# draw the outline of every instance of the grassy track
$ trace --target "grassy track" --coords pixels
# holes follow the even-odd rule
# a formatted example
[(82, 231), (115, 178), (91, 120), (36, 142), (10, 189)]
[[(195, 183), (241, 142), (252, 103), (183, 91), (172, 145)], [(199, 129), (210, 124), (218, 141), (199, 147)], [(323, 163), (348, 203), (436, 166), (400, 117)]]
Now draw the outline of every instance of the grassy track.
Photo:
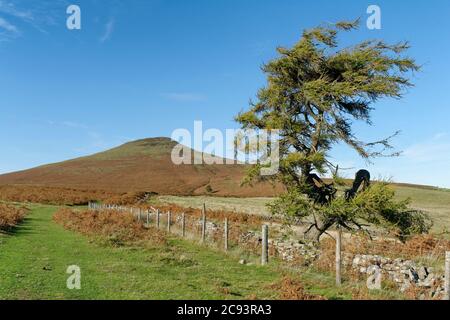
[[(171, 240), (170, 246), (156, 249), (130, 248), (115, 248), (90, 242), (88, 238), (64, 229), (51, 220), (56, 207), (36, 206), (23, 224), (11, 235), (0, 235), (0, 299), (227, 299), (240, 299), (254, 294), (259, 298), (276, 298), (268, 286), (279, 279), (279, 274), (272, 269), (255, 266), (246, 266), (238, 264), (236, 259), (185, 241)], [(65, 271), (69, 265), (78, 265), (81, 269), (81, 290), (70, 290), (66, 288), (66, 281), (69, 276)]]

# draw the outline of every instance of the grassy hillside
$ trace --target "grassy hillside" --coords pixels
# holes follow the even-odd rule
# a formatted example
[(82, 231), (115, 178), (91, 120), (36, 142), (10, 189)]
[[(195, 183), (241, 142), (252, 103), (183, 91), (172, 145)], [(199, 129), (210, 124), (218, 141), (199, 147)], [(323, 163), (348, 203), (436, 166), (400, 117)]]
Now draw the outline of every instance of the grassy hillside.
[(116, 148), (90, 156), (43, 166), (24, 171), (0, 175), (0, 185), (27, 185), (53, 187), (74, 188), (86, 190), (103, 190), (111, 192), (123, 192), (138, 191), (155, 192), (161, 194), (194, 195), (207, 193), (207, 186), (211, 187), (212, 193), (219, 196), (270, 196), (277, 192), (270, 184), (264, 184), (253, 187), (239, 187), (246, 167), (242, 165), (174, 165), (171, 159), (171, 152), (176, 143), (168, 138), (154, 138), (130, 142)]
[[(247, 166), (241, 164), (227, 165), (173, 165), (170, 154), (177, 143), (168, 138), (151, 138), (130, 142), (115, 148), (89, 156), (43, 166), (23, 171), (0, 175), (0, 187), (9, 185), (51, 187), (81, 190), (92, 190), (100, 192), (123, 193), (136, 191), (143, 192), (153, 192), (163, 195), (201, 195), (235, 197), (273, 197), (284, 190), (281, 186), (274, 187), (270, 184), (264, 183), (243, 187), (241, 185)], [(403, 184), (396, 184), (399, 188), (399, 193), (418, 197), (419, 204), (435, 197), (440, 204), (438, 210), (444, 209), (447, 204), (445, 194), (442, 198), (444, 202), (439, 202), (438, 189), (432, 187)]]

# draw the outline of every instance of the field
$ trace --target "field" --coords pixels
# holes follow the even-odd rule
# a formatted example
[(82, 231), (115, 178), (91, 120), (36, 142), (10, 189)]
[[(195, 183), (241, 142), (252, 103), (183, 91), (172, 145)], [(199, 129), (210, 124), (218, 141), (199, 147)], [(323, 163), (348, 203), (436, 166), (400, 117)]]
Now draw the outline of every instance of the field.
[[(268, 215), (266, 205), (278, 191), (266, 185), (239, 188), (244, 166), (173, 166), (169, 159), (173, 141), (162, 138), (135, 141), (96, 155), (0, 176), (0, 271), (0, 299), (280, 299), (398, 299), (418, 297), (400, 293), (388, 286), (380, 291), (372, 292), (367, 290), (364, 279), (344, 273), (344, 285), (338, 289), (335, 285), (333, 272), (334, 242), (328, 245), (323, 266), (302, 264), (297, 261), (295, 266), (272, 256), (269, 266), (259, 266), (259, 257), (251, 250), (236, 246), (226, 253), (210, 245), (201, 245), (198, 240), (183, 240), (173, 235), (166, 234), (158, 245), (146, 245), (152, 238), (129, 220), (116, 221), (117, 225), (107, 225), (113, 221), (103, 214), (99, 223), (87, 215), (87, 221), (77, 217), (71, 222), (71, 214), (53, 216), (62, 208), (79, 213), (91, 200), (111, 204), (148, 206), (149, 195), (151, 205), (164, 205), (174, 212), (186, 212), (197, 219), (201, 216), (200, 210), (185, 210), (189, 207), (199, 209), (205, 202), (212, 222), (215, 214), (221, 226), (224, 217), (228, 217), (233, 230), (245, 229), (260, 230), (262, 218), (241, 214)], [(437, 234), (450, 229), (450, 191), (422, 186), (394, 184), (398, 199), (412, 198), (412, 207), (427, 211), (434, 221), (433, 233)], [(439, 254), (435, 254), (436, 239), (421, 238), (406, 245), (392, 243), (352, 245), (345, 248), (354, 253), (386, 254), (404, 255), (405, 259), (425, 258), (432, 253), (433, 267), (442, 268), (442, 244), (439, 238)], [(70, 290), (66, 288), (67, 268), (71, 265), (79, 265), (82, 273), (82, 290)], [(121, 240), (133, 234), (143, 236), (139, 241), (128, 243)], [(279, 233), (279, 220), (271, 225), (271, 235)], [(418, 258), (417, 248), (424, 248), (424, 254)], [(245, 259), (251, 264), (239, 264), (240, 259)], [(234, 241), (240, 235), (232, 232)]]
[[(63, 229), (51, 220), (56, 207), (36, 206), (30, 216), (12, 235), (0, 237), (1, 260), (0, 267), (0, 299), (185, 299), (222, 299), (228, 296), (220, 290), (225, 285), (230, 292), (229, 297), (243, 298), (256, 293), (262, 298), (270, 298), (272, 293), (265, 286), (277, 280), (278, 274), (268, 269), (238, 265), (234, 260), (192, 244), (171, 239), (169, 246), (151, 250), (147, 250), (137, 247), (125, 247), (117, 248), (99, 245), (80, 235)], [(79, 265), (82, 272), (82, 290), (67, 290), (66, 285), (66, 268), (71, 265)], [(179, 259), (183, 254), (187, 259)]]
[[(411, 207), (426, 211), (434, 221), (434, 225), (432, 229), (432, 233), (441, 233), (445, 231), (450, 231), (450, 190), (430, 188), (426, 188), (418, 186), (395, 186), (396, 196), (400, 200), (411, 198)], [(248, 198), (222, 197), (200, 196), (185, 197), (175, 196), (159, 196), (158, 201), (164, 203), (171, 203), (186, 207), (200, 208), (204, 203), (212, 210), (224, 210), (254, 214), (269, 215), (266, 204), (274, 199), (269, 197)]]
[[(332, 273), (318, 272), (313, 269), (291, 270), (274, 261), (269, 266), (243, 265), (238, 263), (240, 256), (236, 254), (226, 254), (219, 251), (210, 249), (192, 241), (185, 241), (175, 238), (169, 238), (167, 245), (150, 248), (138, 245), (111, 246), (63, 228), (51, 219), (59, 207), (40, 205), (31, 205), (31, 212), (22, 224), (9, 233), (0, 234), (0, 299), (271, 299), (304, 299), (308, 298), (345, 299), (357, 298), (374, 299), (384, 298), (401, 299), (405, 296), (384, 290), (377, 292), (367, 292), (363, 282), (345, 281), (341, 289), (333, 286), (334, 279)], [(69, 290), (66, 286), (68, 275), (66, 271), (69, 265), (78, 265), (81, 269), (81, 290)]]

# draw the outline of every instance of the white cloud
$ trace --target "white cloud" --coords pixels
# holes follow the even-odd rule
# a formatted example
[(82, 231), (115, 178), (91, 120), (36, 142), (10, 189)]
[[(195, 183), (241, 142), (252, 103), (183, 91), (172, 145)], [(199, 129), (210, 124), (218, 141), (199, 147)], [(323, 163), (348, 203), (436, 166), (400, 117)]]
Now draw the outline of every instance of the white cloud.
[(443, 162), (450, 163), (450, 141), (447, 139), (448, 135), (447, 133), (438, 133), (432, 138), (427, 141), (415, 144), (406, 149), (403, 154), (409, 161), (417, 163), (438, 163)]
[[(2, 15), (0, 23), (0, 40), (6, 40), (17, 37), (22, 34), (17, 26), (27, 25), (43, 33), (47, 33), (46, 27), (50, 26), (54, 26), (60, 23), (61, 19), (61, 11), (64, 15), (64, 10), (68, 3), (66, 0), (38, 1), (25, 1), (13, 0), (15, 1), (0, 0), (0, 14)], [(1, 29), (8, 31), (1, 33)], [(22, 8), (26, 5), (26, 9)], [(11, 23), (7, 21), (12, 21)]]
[(69, 128), (82, 129), (88, 129), (88, 126), (84, 124), (78, 122), (72, 121), (67, 121), (69, 120), (63, 121), (58, 121), (48, 120), (47, 123), (53, 126), (61, 126)]
[(108, 22), (106, 23), (104, 32), (101, 38), (100, 37), (100, 42), (103, 42), (101, 43), (108, 41), (111, 37), (114, 30), (115, 22), (114, 18), (110, 18)]
[(86, 125), (79, 123), (71, 121), (63, 121), (61, 124), (66, 127), (72, 128), (83, 129), (88, 129), (88, 127)]
[(5, 14), (28, 21), (33, 21), (34, 17), (31, 11), (29, 10), (22, 10), (18, 9), (12, 2), (0, 1), (0, 12), (4, 13)]
[(3, 34), (8, 37), (14, 37), (20, 34), (20, 32), (18, 28), (17, 27), (6, 20), (4, 18), (0, 17), (0, 30), (1, 28), (4, 32)]
[(405, 149), (401, 157), (385, 161), (384, 166), (384, 172), (390, 172), (396, 181), (423, 184), (450, 188), (450, 141), (448, 133), (438, 133), (427, 140), (414, 144)]
[(193, 93), (166, 93), (162, 94), (162, 96), (170, 100), (180, 102), (198, 102), (207, 100), (207, 98), (205, 95)]
[(432, 138), (435, 140), (437, 140), (447, 137), (449, 134), (447, 132), (442, 132), (435, 134), (436, 135)]
[(411, 144), (403, 148), (403, 153), (398, 157), (378, 158), (374, 159), (372, 164), (365, 163), (363, 159), (360, 159), (356, 154), (340, 150), (334, 162), (339, 163), (341, 168), (348, 167), (353, 167), (353, 170), (342, 170), (341, 174), (349, 178), (353, 178), (356, 170), (364, 168), (370, 171), (373, 179), (377, 179), (381, 178), (397, 182), (412, 183), (443, 187), (450, 188), (450, 134), (447, 132), (438, 132), (431, 135), (426, 139)]

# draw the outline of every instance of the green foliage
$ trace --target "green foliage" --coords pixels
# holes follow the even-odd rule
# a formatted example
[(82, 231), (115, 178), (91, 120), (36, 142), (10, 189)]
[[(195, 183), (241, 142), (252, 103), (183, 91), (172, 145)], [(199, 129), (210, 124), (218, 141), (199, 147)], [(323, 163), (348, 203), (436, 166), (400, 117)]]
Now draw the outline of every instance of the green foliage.
[[(315, 170), (319, 173), (324, 173), (331, 164), (327, 159), (327, 153), (337, 142), (344, 142), (365, 159), (383, 155), (396, 155), (396, 153), (385, 153), (390, 149), (389, 138), (367, 143), (357, 139), (352, 130), (352, 124), (356, 119), (370, 123), (370, 113), (373, 103), (382, 98), (388, 97), (401, 98), (403, 89), (412, 85), (404, 74), (420, 69), (413, 60), (402, 55), (409, 47), (406, 42), (390, 45), (380, 41), (367, 41), (348, 48), (338, 48), (338, 37), (341, 32), (348, 32), (357, 28), (359, 20), (352, 22), (342, 22), (329, 26), (321, 26), (304, 32), (299, 42), (291, 48), (278, 48), (279, 56), (263, 66), (262, 70), (267, 76), (267, 85), (259, 90), (256, 102), (252, 102), (250, 109), (237, 115), (236, 119), (244, 129), (281, 129), (280, 148), (280, 174), (271, 178), (288, 181), (298, 188), (299, 182), (296, 176), (300, 175), (304, 176)], [(291, 178), (282, 177), (287, 175)]]
[(312, 216), (316, 219), (315, 223), (320, 220), (324, 224), (339, 225), (351, 231), (362, 230), (367, 223), (374, 225), (381, 226), (403, 239), (408, 235), (426, 233), (431, 229), (432, 223), (428, 215), (423, 212), (409, 209), (409, 200), (398, 201), (394, 200), (395, 192), (387, 183), (376, 183), (364, 191), (358, 194), (355, 198), (348, 201), (342, 197), (338, 197), (326, 205), (316, 205), (295, 189), (290, 190), (268, 205), (270, 211), (274, 214), (279, 215), (281, 214), (289, 217), (306, 218)]
[[(265, 64), (262, 69), (267, 77), (267, 85), (258, 91), (256, 101), (251, 103), (250, 109), (237, 115), (236, 120), (245, 129), (279, 129), (280, 163), (279, 174), (269, 177), (260, 177), (257, 166), (250, 170), (245, 182), (270, 179), (284, 184), (287, 191), (269, 207), (274, 212), (300, 217), (312, 216), (317, 230), (322, 234), (336, 222), (350, 228), (349, 224), (361, 227), (360, 220), (390, 228), (398, 228), (400, 236), (429, 230), (425, 217), (421, 213), (409, 210), (406, 202), (394, 202), (393, 192), (383, 185), (373, 187), (349, 201), (339, 198), (333, 200), (333, 187), (315, 184), (318, 178), (312, 178), (314, 173), (323, 174), (331, 171), (336, 184), (343, 184), (336, 166), (329, 160), (328, 153), (336, 143), (344, 143), (366, 160), (381, 156), (395, 156), (399, 154), (391, 150), (390, 140), (393, 136), (372, 142), (365, 142), (356, 137), (352, 129), (353, 123), (359, 120), (371, 125), (371, 112), (374, 103), (383, 98), (401, 98), (405, 89), (412, 86), (407, 76), (420, 69), (414, 60), (404, 55), (409, 48), (408, 43), (388, 44), (380, 40), (370, 40), (345, 48), (339, 46), (338, 36), (343, 32), (349, 32), (359, 27), (359, 20), (327, 25), (304, 31), (300, 40), (291, 48), (277, 48), (279, 56)], [(329, 194), (328, 198), (321, 196), (325, 191)]]
[(394, 201), (395, 191), (384, 183), (379, 183), (374, 185), (366, 191), (359, 194), (351, 203), (355, 208), (358, 214), (355, 218), (363, 219), (368, 222), (374, 224), (384, 226), (389, 229), (393, 229), (400, 238), (413, 234), (418, 234), (427, 233), (431, 228), (433, 224), (428, 215), (421, 211), (409, 209), (410, 199), (402, 201)]
[(270, 212), (275, 215), (283, 215), (289, 218), (297, 217), (302, 218), (309, 216), (312, 212), (316, 211), (316, 209), (311, 201), (306, 198), (304, 194), (300, 193), (298, 189), (290, 189), (281, 195), (272, 202), (268, 203), (267, 206)]

